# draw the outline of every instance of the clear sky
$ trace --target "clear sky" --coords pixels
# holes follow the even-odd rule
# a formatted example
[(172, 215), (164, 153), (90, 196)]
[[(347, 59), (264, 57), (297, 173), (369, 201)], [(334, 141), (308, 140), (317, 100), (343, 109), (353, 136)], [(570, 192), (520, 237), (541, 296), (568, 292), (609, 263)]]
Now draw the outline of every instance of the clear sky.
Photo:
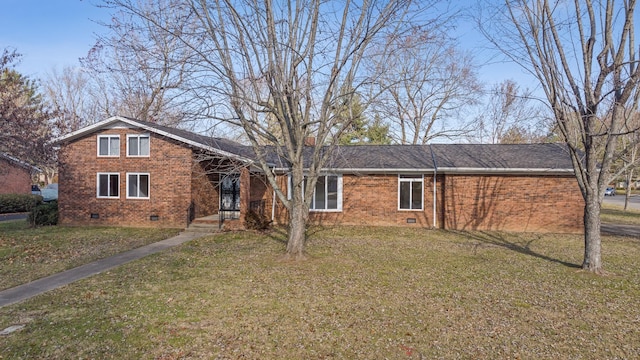
[(23, 55), (21, 63), (16, 69), (24, 74), (34, 78), (44, 78), (55, 66), (59, 70), (66, 65), (78, 65), (78, 59), (85, 56), (95, 42), (95, 33), (104, 33), (104, 28), (95, 21), (108, 21), (110, 10), (96, 7), (94, 0), (1, 0), (0, 13), (0, 51), (8, 47), (15, 49)]
[[(23, 55), (21, 63), (17, 68), (18, 71), (33, 78), (43, 78), (55, 68), (61, 70), (64, 65), (74, 66), (79, 65), (78, 59), (85, 56), (95, 42), (97, 34), (104, 34), (106, 30), (99, 22), (109, 22), (110, 10), (96, 7), (100, 0), (0, 0), (0, 51), (7, 47), (13, 48)], [(461, 41), (461, 47), (473, 53), (479, 65), (491, 61), (496, 62), (492, 52), (487, 50), (485, 41), (474, 28), (471, 20), (465, 19), (458, 24), (456, 31)], [(509, 78), (520, 82), (526, 87), (531, 87), (530, 78), (515, 64), (493, 63), (479, 68), (480, 81), (488, 85)], [(465, 8), (464, 3), (457, 3), (459, 7)]]

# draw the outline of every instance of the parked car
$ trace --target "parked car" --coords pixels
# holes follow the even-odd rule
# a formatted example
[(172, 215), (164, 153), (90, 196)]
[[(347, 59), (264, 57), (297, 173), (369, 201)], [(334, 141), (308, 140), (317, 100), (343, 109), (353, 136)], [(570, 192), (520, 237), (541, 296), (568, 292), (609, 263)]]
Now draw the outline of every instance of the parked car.
[(609, 188), (606, 188), (604, 195), (607, 196), (615, 196), (615, 188), (611, 187), (607, 187)]
[(43, 198), (43, 201), (46, 202), (53, 201), (58, 199), (58, 185), (57, 183), (55, 184), (51, 184), (47, 185), (44, 189), (41, 190), (41, 194)]
[(36, 195), (41, 195), (41, 190), (38, 185), (31, 184), (31, 194)]

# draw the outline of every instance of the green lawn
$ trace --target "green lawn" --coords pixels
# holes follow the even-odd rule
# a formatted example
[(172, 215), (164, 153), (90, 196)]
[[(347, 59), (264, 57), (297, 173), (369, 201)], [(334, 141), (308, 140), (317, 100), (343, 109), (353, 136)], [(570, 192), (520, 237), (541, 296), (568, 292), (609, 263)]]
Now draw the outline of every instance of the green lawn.
[(627, 211), (624, 211), (622, 207), (613, 205), (603, 205), (601, 211), (601, 218), (602, 222), (610, 223), (625, 224), (636, 225), (640, 225), (640, 211), (628, 209)]
[(310, 359), (323, 358), (398, 359), (419, 358), (508, 359), (553, 359), (566, 358), (603, 359), (640, 357), (640, 266), (640, 241), (631, 238), (603, 237), (603, 253), (607, 276), (596, 276), (580, 270), (584, 243), (581, 235), (557, 235), (450, 232), (401, 228), (343, 227), (330, 230), (316, 229), (310, 232), (307, 261), (296, 263), (281, 261), (285, 246), (279, 234), (231, 233), (205, 237), (23, 302), (0, 309), (0, 329), (23, 323), (25, 328), (0, 338), (0, 359), (40, 358), (187, 359)]
[(97, 228), (64, 227), (50, 226), (31, 229), (26, 221), (0, 222), (0, 290), (22, 284), (102, 258), (177, 235), (178, 230), (174, 229)]

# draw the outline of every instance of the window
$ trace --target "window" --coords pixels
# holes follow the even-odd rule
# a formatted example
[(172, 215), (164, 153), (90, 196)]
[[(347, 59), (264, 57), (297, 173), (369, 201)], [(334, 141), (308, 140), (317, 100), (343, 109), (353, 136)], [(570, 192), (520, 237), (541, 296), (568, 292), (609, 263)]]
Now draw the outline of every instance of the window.
[(134, 198), (149, 199), (149, 173), (127, 173), (127, 198)]
[(409, 175), (399, 175), (399, 209), (404, 210), (423, 210), (423, 176)]
[(119, 135), (98, 135), (98, 156), (118, 157), (120, 148), (120, 140)]
[(119, 198), (119, 173), (98, 173), (97, 178), (97, 198)]
[(134, 156), (149, 157), (149, 147), (150, 137), (147, 133), (143, 135), (127, 135), (127, 156)]
[[(311, 201), (310, 210), (315, 211), (338, 211), (342, 210), (342, 175), (324, 175), (318, 177), (318, 178)], [(289, 191), (288, 193), (290, 199), (291, 197), (290, 190), (292, 187), (291, 177), (289, 177)], [(306, 188), (306, 177), (305, 182), (302, 188)]]

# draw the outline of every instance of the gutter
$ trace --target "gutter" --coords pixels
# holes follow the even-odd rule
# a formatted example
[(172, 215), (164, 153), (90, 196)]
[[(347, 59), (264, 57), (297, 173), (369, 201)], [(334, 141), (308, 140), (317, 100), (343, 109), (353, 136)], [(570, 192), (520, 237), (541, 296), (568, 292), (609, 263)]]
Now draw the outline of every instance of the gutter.
[(556, 174), (561, 175), (574, 173), (574, 169), (542, 168), (467, 168), (447, 167), (443, 167), (438, 170), (443, 173), (460, 174), (523, 174), (530, 175), (534, 174), (545, 175), (551, 175)]
[(437, 228), (437, 217), (436, 213), (437, 209), (436, 205), (437, 203), (437, 172), (438, 170), (437, 163), (433, 149), (431, 145), (429, 145), (429, 147), (434, 167), (433, 172), (433, 212), (432, 210), (433, 216), (433, 228)]

